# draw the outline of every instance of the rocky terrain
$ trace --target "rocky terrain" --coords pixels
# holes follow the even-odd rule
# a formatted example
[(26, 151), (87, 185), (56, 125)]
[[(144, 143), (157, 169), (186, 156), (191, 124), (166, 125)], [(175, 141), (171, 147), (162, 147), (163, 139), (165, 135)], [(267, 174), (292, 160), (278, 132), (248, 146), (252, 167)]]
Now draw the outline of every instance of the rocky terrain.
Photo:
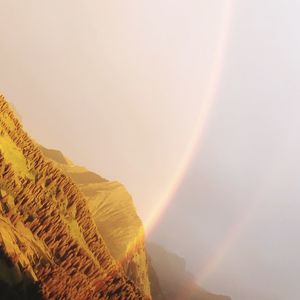
[[(114, 233), (103, 227), (102, 234), (98, 229), (89, 208), (93, 207), (93, 213), (97, 223), (102, 224), (106, 217), (101, 217), (97, 222), (97, 212), (107, 206), (107, 202), (92, 204), (92, 199), (99, 197), (98, 190), (93, 184), (103, 184), (103, 190), (100, 194), (105, 196), (105, 187), (115, 191), (115, 193), (126, 193), (115, 183), (109, 183), (94, 174), (80, 174), (73, 176), (78, 185), (86, 179), (86, 175), (94, 182), (88, 190), (79, 189), (69, 176), (72, 172), (71, 167), (67, 174), (50, 160), (46, 159), (41, 150), (23, 130), (6, 101), (2, 96), (0, 102), (0, 247), (1, 252), (0, 261), (0, 283), (8, 298), (17, 297), (25, 299), (35, 299), (32, 297), (41, 297), (45, 299), (146, 299), (149, 293), (146, 281), (136, 284), (125, 275), (124, 269), (133, 280), (138, 281), (134, 276), (136, 265), (146, 258), (131, 249), (142, 247), (138, 242), (126, 243), (114, 252), (112, 245), (108, 250), (109, 239), (113, 240)], [(90, 195), (91, 199), (89, 207), (83, 192)], [(131, 240), (130, 229), (127, 237)], [(123, 260), (123, 253), (127, 254)], [(118, 262), (123, 264), (123, 269)]]
[(106, 244), (110, 252), (117, 262), (119, 262), (128, 277), (142, 290), (145, 295), (150, 296), (150, 287), (148, 275), (148, 263), (145, 248), (143, 224), (138, 216), (131, 196), (122, 184), (114, 181), (109, 181), (98, 175), (82, 167), (76, 166), (59, 151), (50, 149), (40, 146), (40, 148), (46, 157), (52, 161), (55, 166), (70, 176), (77, 185), (88, 201), (87, 202), (98, 229)]

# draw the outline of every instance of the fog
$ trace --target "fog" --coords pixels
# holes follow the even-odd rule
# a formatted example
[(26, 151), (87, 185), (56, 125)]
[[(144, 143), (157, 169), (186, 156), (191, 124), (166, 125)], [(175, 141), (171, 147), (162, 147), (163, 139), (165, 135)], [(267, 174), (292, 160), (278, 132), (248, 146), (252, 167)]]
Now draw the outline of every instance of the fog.
[(231, 296), (233, 300), (283, 300), (296, 299), (300, 291), (298, 282), (300, 243), (299, 233), (300, 221), (298, 217), (300, 187), (298, 182), (300, 166), (299, 153), (299, 96), (300, 46), (298, 13), (300, 6), (299, 1), (224, 1), (117, 1), (15, 1), (1, 0), (0, 5), (0, 86), (0, 90), (15, 106), (28, 132), (43, 145), (61, 150), (73, 161), (95, 171), (108, 178), (122, 181), (133, 196), (140, 215), (145, 220), (165, 190), (183, 155), (190, 140), (207, 92), (223, 26), (224, 3), (233, 5), (226, 35), (226, 46), (221, 47), (224, 60), (218, 71), (220, 79), (215, 85), (214, 102), (186, 173), (167, 210), (149, 238), (186, 258), (188, 268), (205, 288)]

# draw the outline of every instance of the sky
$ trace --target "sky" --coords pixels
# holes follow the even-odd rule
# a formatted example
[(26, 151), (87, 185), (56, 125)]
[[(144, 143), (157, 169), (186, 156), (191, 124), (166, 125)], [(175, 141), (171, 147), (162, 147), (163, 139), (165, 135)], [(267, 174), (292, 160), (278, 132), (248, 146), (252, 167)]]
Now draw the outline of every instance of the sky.
[(62, 150), (74, 163), (83, 165), (107, 178), (123, 182), (134, 198), (139, 214), (145, 222), (160, 203), (169, 204), (156, 217), (151, 225), (150, 239), (185, 257), (188, 268), (205, 288), (231, 296), (233, 300), (293, 300), (300, 291), (298, 283), (300, 243), (298, 233), (300, 222), (298, 216), (300, 191), (298, 182), (299, 174), (299, 97), (300, 46), (298, 13), (300, 5), (297, 1), (182, 0), (80, 1), (1, 0), (0, 5), (0, 91), (16, 107), (25, 127), (32, 137), (45, 146)]

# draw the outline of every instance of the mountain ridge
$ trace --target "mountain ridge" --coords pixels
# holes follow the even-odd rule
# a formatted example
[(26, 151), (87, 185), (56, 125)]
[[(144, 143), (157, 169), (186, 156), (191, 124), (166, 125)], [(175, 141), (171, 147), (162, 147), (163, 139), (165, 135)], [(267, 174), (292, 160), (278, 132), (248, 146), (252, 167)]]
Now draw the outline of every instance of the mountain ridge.
[[(79, 188), (88, 200), (88, 204), (94, 220), (111, 254), (122, 267), (126, 275), (143, 291), (145, 295), (150, 296), (150, 286), (148, 274), (148, 261), (145, 249), (144, 231), (142, 222), (136, 212), (136, 209), (132, 198), (125, 187), (117, 181), (110, 181), (97, 174), (90, 171), (83, 167), (79, 167), (72, 162), (59, 150), (48, 149), (42, 146), (39, 146), (42, 152), (59, 168), (71, 177), (77, 184)], [(81, 180), (77, 180), (80, 176)]]
[(0, 96), (0, 176), (1, 201), (0, 220), (0, 243), (6, 256), (23, 272), (29, 273), (33, 281), (38, 283), (43, 296), (48, 299), (104, 299), (148, 299), (125, 275), (122, 269), (111, 255), (97, 228), (87, 205), (85, 197), (72, 180), (49, 161), (45, 159), (41, 151), (22, 128), (3, 96)]

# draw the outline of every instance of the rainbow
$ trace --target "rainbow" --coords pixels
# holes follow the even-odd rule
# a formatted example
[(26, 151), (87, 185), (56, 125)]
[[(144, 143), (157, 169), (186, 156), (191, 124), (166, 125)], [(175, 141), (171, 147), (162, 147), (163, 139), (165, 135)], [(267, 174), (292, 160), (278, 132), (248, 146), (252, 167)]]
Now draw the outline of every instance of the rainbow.
[[(155, 228), (173, 200), (175, 195), (183, 180), (192, 161), (205, 130), (205, 127), (213, 109), (217, 96), (227, 51), (228, 45), (234, 13), (235, 0), (223, 0), (222, 17), (219, 36), (215, 52), (213, 64), (211, 71), (207, 88), (198, 117), (189, 142), (180, 162), (171, 179), (167, 187), (149, 216), (144, 222), (145, 233), (147, 237)], [(218, 248), (216, 252), (201, 271), (197, 279), (202, 280), (206, 278), (212, 273), (240, 235), (244, 227), (249, 222), (250, 212), (248, 217), (242, 218), (239, 222), (234, 224)], [(128, 255), (134, 253), (136, 245), (140, 242), (144, 240), (144, 230), (142, 227), (137, 237), (130, 245)], [(194, 286), (190, 285), (185, 287), (180, 294), (179, 300), (186, 299), (194, 292)]]
[(198, 147), (197, 147), (202, 137), (208, 120), (214, 105), (218, 91), (220, 80), (222, 73), (229, 40), (232, 19), (234, 12), (234, 0), (225, 0), (223, 2), (221, 26), (213, 64), (208, 85), (196, 123), (196, 124), (192, 133), (190, 141), (187, 146), (184, 154), (167, 187), (165, 191), (147, 219), (144, 223), (146, 235), (150, 234), (158, 223), (169, 206), (185, 176), (185, 175)]
[[(208, 85), (199, 115), (189, 143), (183, 156), (169, 184), (160, 200), (151, 213), (150, 217), (146, 220), (145, 225), (146, 235), (149, 235), (156, 226), (172, 201), (185, 176), (194, 156), (205, 130), (205, 127), (212, 111), (216, 100), (223, 69), (231, 31), (232, 21), (234, 14), (235, 0), (225, 0), (223, 2), (221, 27), (218, 42), (216, 49), (214, 62), (212, 68)], [(239, 221), (232, 226), (214, 254), (206, 264), (197, 277), (198, 281), (203, 282), (215, 270), (226, 254), (242, 233), (243, 228), (247, 225), (252, 214), (248, 211)], [(194, 292), (194, 286), (192, 285), (186, 287), (180, 294), (178, 300), (186, 299)]]

